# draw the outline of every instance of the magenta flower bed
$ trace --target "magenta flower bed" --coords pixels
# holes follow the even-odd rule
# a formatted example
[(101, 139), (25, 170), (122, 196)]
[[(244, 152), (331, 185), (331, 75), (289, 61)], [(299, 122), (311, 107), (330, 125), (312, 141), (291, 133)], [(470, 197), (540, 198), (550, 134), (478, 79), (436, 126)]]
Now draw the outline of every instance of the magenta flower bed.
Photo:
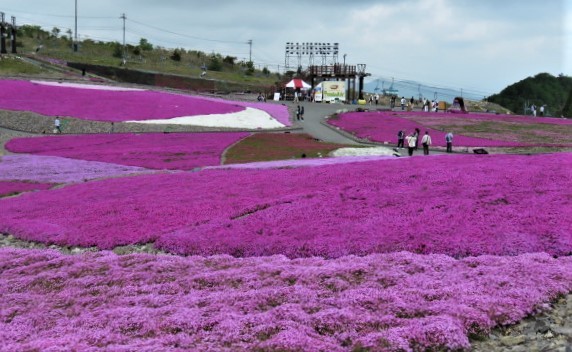
[[(445, 135), (448, 131), (442, 131), (431, 128), (409, 119), (411, 115), (392, 112), (353, 112), (340, 115), (338, 118), (328, 120), (329, 124), (340, 128), (355, 135), (360, 138), (367, 139), (372, 141), (381, 142), (397, 143), (397, 131), (404, 130), (407, 135), (411, 133), (417, 128), (421, 129), (421, 134), (428, 130), (432, 138), (432, 142), (433, 146), (446, 146)], [(454, 146), (473, 147), (511, 147), (537, 145), (539, 144), (524, 143), (515, 141), (498, 140), (483, 138), (478, 138), (455, 134), (453, 144)], [(415, 116), (424, 116), (431, 118), (436, 116), (456, 121), (458, 123), (464, 120), (469, 121), (474, 118), (479, 119), (492, 119), (494, 117), (469, 114), (457, 115), (453, 114), (441, 115), (426, 113), (419, 113)], [(550, 119), (556, 123), (562, 123), (562, 120)]]
[(189, 170), (197, 167), (217, 165), (221, 164), (221, 156), (226, 148), (243, 138), (247, 137), (250, 133), (238, 132), (220, 133), (183, 133), (117, 134), (74, 135), (21, 138), (12, 139), (5, 146), (7, 150), (17, 153), (28, 153), (94, 161), (144, 167), (152, 169)]
[[(500, 121), (505, 122), (509, 122), (531, 124), (536, 124), (540, 123), (544, 124), (565, 125), (572, 125), (572, 120), (568, 119), (547, 117), (538, 117), (518, 115), (499, 114), (481, 113), (470, 113), (470, 114), (461, 116), (449, 115), (450, 114), (440, 115), (446, 118), (450, 118), (461, 119), (466, 118), (478, 120)], [(438, 114), (431, 114), (430, 112), (430, 116), (435, 116)]]
[(155, 172), (144, 168), (91, 161), (69, 159), (60, 157), (33, 155), (4, 155), (0, 161), (0, 180), (25, 180), (37, 182), (64, 183), (75, 183), (100, 178), (107, 178)]
[(509, 255), (532, 252), (546, 252), (557, 255), (572, 253), (572, 208), (570, 204), (572, 185), (572, 153), (536, 156), (496, 155), (485, 156), (461, 155), (375, 161), (306, 168), (259, 170), (211, 170), (194, 173), (147, 175), (85, 183), (47, 192), (38, 192), (0, 201), (0, 230), (24, 239), (50, 243), (111, 248), (118, 245), (155, 241), (156, 246), (175, 253), (208, 255), (224, 253), (236, 256), (255, 256), (282, 254), (292, 257), (322, 256), (327, 257), (407, 250), (420, 253), (442, 253), (457, 257), (486, 254)]
[(139, 255), (116, 256), (108, 251), (71, 256), (51, 251), (0, 249), (0, 336), (3, 351), (37, 350), (168, 350), (173, 351), (196, 350), (350, 351), (362, 348), (387, 351), (454, 350), (469, 348), (468, 334), (486, 334), (494, 325), (515, 323), (529, 314), (546, 308), (547, 301), (572, 290), (572, 258), (553, 259), (548, 254), (529, 254), (513, 257), (486, 256), (456, 260), (446, 256), (397, 253), (327, 260), (316, 258), (290, 260), (282, 256), (241, 259), (226, 256), (204, 257), (182, 257)]
[(19, 181), (0, 181), (0, 197), (3, 197), (13, 195), (24, 192), (38, 190), (43, 190), (51, 188), (54, 184), (44, 183), (34, 183)]
[(20, 111), (29, 111), (48, 116), (66, 116), (89, 120), (116, 122), (133, 120), (166, 119), (175, 117), (214, 114), (222, 114), (238, 112), (244, 110), (244, 107), (231, 103), (216, 102), (184, 95), (153, 91), (115, 91), (84, 89), (65, 87), (57, 87), (32, 83), (27, 81), (5, 80), (0, 80), (2, 87), (0, 91), (0, 109)]

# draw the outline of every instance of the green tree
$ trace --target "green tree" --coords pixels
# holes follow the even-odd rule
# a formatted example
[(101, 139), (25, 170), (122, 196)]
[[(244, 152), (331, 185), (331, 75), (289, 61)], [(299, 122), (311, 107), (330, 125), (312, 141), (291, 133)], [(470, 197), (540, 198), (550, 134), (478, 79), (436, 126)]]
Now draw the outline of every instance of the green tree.
[(219, 55), (211, 55), (210, 60), (208, 66), (208, 70), (213, 71), (221, 71), (222, 69), (222, 63)]
[(234, 66), (235, 64), (235, 60), (238, 58), (230, 56), (226, 56), (223, 60), (223, 63), (227, 64), (231, 66)]
[(249, 76), (253, 75), (255, 71), (254, 64), (252, 61), (249, 61), (244, 64), (244, 65), (246, 69), (245, 72), (245, 74)]
[(153, 45), (150, 43), (149, 43), (147, 39), (143, 38), (141, 38), (139, 42), (139, 46), (142, 51), (149, 51), (153, 50)]
[(113, 52), (112, 56), (116, 58), (122, 58), (123, 56), (123, 48), (121, 44), (117, 42), (114, 42), (113, 45)]
[(40, 26), (34, 25), (24, 25), (20, 27), (19, 27), (18, 31), (24, 36), (31, 38), (42, 39), (49, 36), (49, 33), (41, 28)]
[(567, 100), (563, 108), (562, 113), (561, 115), (565, 117), (571, 118), (572, 116), (572, 90), (570, 90), (568, 96)]
[(179, 49), (175, 49), (173, 53), (170, 58), (174, 61), (180, 62), (182, 57), (181, 58), (181, 53)]
[(560, 116), (565, 102), (567, 98), (567, 94), (572, 88), (572, 78), (562, 75), (556, 77), (547, 73), (540, 73), (533, 77), (529, 77), (505, 88), (499, 93), (489, 97), (488, 101), (499, 104), (515, 113), (523, 114), (528, 107), (533, 104), (537, 106), (546, 105), (549, 112), (554, 115)]
[(59, 28), (55, 27), (54, 27), (51, 32), (52, 36), (56, 38), (58, 38), (61, 31)]

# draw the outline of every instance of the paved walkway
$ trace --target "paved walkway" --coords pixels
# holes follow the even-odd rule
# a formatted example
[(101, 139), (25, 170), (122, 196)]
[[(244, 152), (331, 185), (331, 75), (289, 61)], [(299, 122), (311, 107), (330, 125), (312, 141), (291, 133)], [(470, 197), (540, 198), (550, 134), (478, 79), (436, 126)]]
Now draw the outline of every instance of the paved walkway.
[[(281, 102), (289, 107), (291, 111), (295, 111), (297, 105), (304, 106), (304, 121), (293, 121), (302, 128), (302, 132), (310, 135), (325, 142), (361, 146), (371, 146), (375, 144), (391, 149), (395, 148), (395, 145), (386, 145), (374, 143), (363, 143), (354, 138), (348, 136), (342, 132), (339, 132), (333, 127), (324, 126), (325, 117), (333, 114), (340, 110), (355, 111), (358, 106), (345, 104), (330, 104), (306, 102), (295, 103), (291, 102)], [(374, 106), (376, 107), (365, 106), (366, 108), (389, 109), (389, 106)], [(447, 154), (444, 152), (430, 149), (430, 154)], [(401, 156), (408, 156), (406, 148), (399, 151)], [(414, 156), (423, 155), (421, 148), (413, 154)], [(397, 131), (394, 132), (397, 136)]]

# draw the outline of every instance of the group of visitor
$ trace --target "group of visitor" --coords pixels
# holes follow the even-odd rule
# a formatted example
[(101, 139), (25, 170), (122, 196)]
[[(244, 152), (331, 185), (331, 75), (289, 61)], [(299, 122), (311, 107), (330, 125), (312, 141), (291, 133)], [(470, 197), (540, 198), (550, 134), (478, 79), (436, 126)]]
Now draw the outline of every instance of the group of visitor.
[[(425, 133), (420, 139), (420, 132), (419, 128), (415, 128), (415, 130), (410, 134), (406, 136), (405, 130), (400, 130), (398, 133), (398, 139), (397, 148), (404, 148), (405, 142), (407, 142), (408, 155), (413, 156), (414, 151), (418, 149), (419, 141), (422, 145), (424, 155), (429, 155), (429, 146), (432, 145), (432, 140), (429, 131), (425, 131)], [(445, 135), (446, 147), (446, 153), (452, 153), (453, 133), (449, 132)]]
[[(533, 103), (530, 107), (530, 112), (531, 110), (532, 115), (536, 117), (537, 115), (537, 106), (534, 104)], [(539, 116), (543, 117), (545, 112), (545, 105), (541, 105), (539, 109)]]

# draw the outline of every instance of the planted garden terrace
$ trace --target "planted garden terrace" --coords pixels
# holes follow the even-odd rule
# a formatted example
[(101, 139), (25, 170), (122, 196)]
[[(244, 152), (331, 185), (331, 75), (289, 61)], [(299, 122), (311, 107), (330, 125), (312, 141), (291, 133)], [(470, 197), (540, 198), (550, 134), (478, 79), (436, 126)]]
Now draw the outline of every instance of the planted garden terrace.
[(7, 80), (2, 80), (2, 90), (0, 94), (0, 108), (5, 110), (24, 111), (29, 111), (48, 116), (65, 116), (88, 120), (115, 122), (135, 120), (162, 119), (184, 116), (215, 114), (224, 114), (242, 111), (244, 107), (231, 103), (215, 102), (184, 95), (145, 90), (131, 90), (123, 91), (103, 89), (84, 89), (67, 86), (60, 87), (52, 85), (35, 83), (27, 81)]
[[(288, 109), (284, 105), (256, 102), (243, 102), (140, 89), (109, 86), (40, 81), (0, 80), (4, 89), (0, 94), (0, 109), (12, 111), (22, 111), (31, 112), (46, 116), (62, 116), (66, 118), (104, 122), (123, 122), (199, 126), (212, 128), (255, 129), (272, 129), (291, 126)], [(63, 121), (65, 131), (67, 122)]]
[(225, 154), (225, 163), (228, 164), (257, 162), (262, 161), (285, 160), (295, 158), (301, 158), (303, 154), (308, 158), (315, 158), (328, 155), (332, 151), (346, 146), (338, 144), (321, 142), (306, 134), (292, 133), (257, 133), (251, 135), (232, 146)]
[(127, 166), (95, 161), (77, 160), (60, 157), (36, 155), (23, 154), (21, 155), (6, 155), (0, 158), (0, 180), (7, 181), (27, 181), (45, 183), (74, 183), (83, 182), (94, 179), (115, 177), (133, 175), (154, 172), (151, 170), (139, 167)]
[(5, 197), (16, 195), (23, 192), (39, 190), (43, 190), (51, 188), (54, 184), (46, 183), (38, 183), (19, 181), (0, 181), (0, 198)]
[(564, 119), (546, 118), (536, 118), (521, 116), (486, 114), (456, 114), (434, 113), (368, 112), (353, 112), (343, 114), (328, 120), (329, 124), (340, 128), (360, 138), (378, 142), (397, 143), (397, 132), (402, 129), (407, 134), (411, 133), (418, 127), (422, 133), (429, 131), (434, 146), (445, 147), (445, 133), (453, 132), (454, 136), (453, 145), (457, 147), (530, 147), (536, 146), (553, 147), (572, 147), (572, 122)]
[(363, 350), (405, 351), (438, 350), (469, 350), (469, 336), (485, 336), (497, 324), (510, 324), (548, 307), (545, 302), (572, 290), (572, 261), (570, 257), (555, 259), (546, 254), (527, 254), (511, 257), (484, 256), (459, 260), (444, 255), (420, 255), (404, 252), (327, 260), (320, 258), (289, 259), (279, 256), (238, 259), (229, 256), (193, 257), (138, 255), (118, 256), (108, 251), (70, 256), (49, 250), (0, 249), (0, 337), (4, 351), (31, 350), (205, 350), (340, 351)]
[(191, 170), (198, 167), (220, 165), (223, 152), (227, 147), (250, 135), (245, 132), (215, 132), (211, 133), (167, 133), (124, 134), (69, 135), (22, 138), (11, 139), (6, 145), (6, 149), (15, 153), (28, 153), (36, 155), (52, 156), (117, 164), (142, 167), (152, 169)]
[(174, 253), (188, 255), (229, 254), (240, 257), (282, 254), (292, 258), (316, 256), (335, 258), (352, 254), (360, 255), (404, 250), (419, 253), (436, 253), (459, 257), (488, 254), (499, 255), (515, 255), (532, 252), (546, 252), (556, 256), (572, 253), (571, 195), (572, 185), (572, 153), (534, 156), (502, 155), (487, 156), (463, 155), (384, 160), (304, 168), (259, 170), (209, 170), (193, 173), (157, 174), (104, 180), (68, 186), (60, 189), (26, 194), (0, 202), (0, 230), (21, 239), (68, 246), (95, 246), (105, 249), (128, 244), (154, 242), (156, 247)]

